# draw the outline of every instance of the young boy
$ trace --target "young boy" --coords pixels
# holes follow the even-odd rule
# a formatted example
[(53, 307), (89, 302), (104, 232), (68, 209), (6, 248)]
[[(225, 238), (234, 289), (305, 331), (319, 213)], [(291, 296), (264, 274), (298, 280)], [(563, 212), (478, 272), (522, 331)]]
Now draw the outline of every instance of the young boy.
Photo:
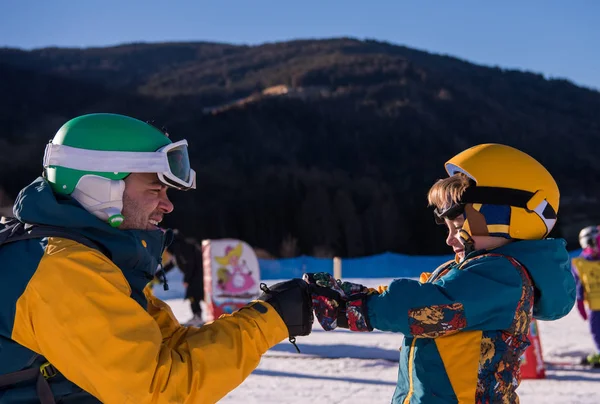
[(600, 228), (597, 226), (588, 226), (580, 231), (579, 240), (581, 246), (583, 250), (580, 256), (572, 260), (572, 270), (575, 277), (577, 288), (577, 308), (582, 318), (589, 321), (589, 326), (597, 351), (582, 359), (582, 364), (587, 364), (600, 369)]
[(355, 331), (370, 331), (376, 329), (405, 334), (400, 356), (398, 381), (392, 403), (463, 403), (518, 402), (516, 390), (520, 382), (520, 358), (529, 344), (527, 336), (531, 319), (553, 320), (566, 316), (575, 302), (575, 285), (564, 240), (546, 238), (556, 222), (559, 203), (559, 191), (556, 183), (547, 170), (529, 155), (510, 147), (497, 144), (483, 144), (471, 148), (453, 157), (445, 166), (450, 177), (437, 181), (428, 192), (429, 204), (435, 207), (436, 221), (448, 228), (447, 243), (456, 254), (455, 260), (441, 266), (431, 273), (423, 273), (420, 280), (398, 279), (376, 290), (352, 283), (337, 281), (327, 273), (305, 274), (305, 281), (329, 287), (331, 293), (313, 292), (313, 307), (322, 327), (327, 330), (342, 327)]

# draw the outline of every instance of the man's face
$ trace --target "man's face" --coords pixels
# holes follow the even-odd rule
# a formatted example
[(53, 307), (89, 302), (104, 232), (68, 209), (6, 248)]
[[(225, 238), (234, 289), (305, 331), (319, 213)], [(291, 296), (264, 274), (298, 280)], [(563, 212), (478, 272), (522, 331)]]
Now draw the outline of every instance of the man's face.
[(123, 197), (123, 208), (122, 213), (124, 217), (124, 221), (119, 228), (125, 230), (158, 230), (158, 224), (162, 221), (164, 215), (173, 211), (173, 205), (167, 197), (167, 187), (160, 182), (156, 174), (152, 173), (131, 173), (125, 180), (125, 189)]

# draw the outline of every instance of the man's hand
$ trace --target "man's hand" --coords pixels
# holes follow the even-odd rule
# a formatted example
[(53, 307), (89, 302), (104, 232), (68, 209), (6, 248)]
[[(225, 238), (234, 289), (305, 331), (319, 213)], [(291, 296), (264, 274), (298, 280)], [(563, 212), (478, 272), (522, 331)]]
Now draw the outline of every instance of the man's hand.
[[(287, 326), (290, 338), (297, 336), (302, 336), (309, 335), (312, 329), (314, 318), (312, 309), (311, 296), (309, 292), (309, 285), (301, 279), (294, 279), (269, 286), (261, 283), (261, 288), (263, 292), (257, 299), (270, 304), (277, 312)], [(253, 308), (258, 310), (254, 304)]]

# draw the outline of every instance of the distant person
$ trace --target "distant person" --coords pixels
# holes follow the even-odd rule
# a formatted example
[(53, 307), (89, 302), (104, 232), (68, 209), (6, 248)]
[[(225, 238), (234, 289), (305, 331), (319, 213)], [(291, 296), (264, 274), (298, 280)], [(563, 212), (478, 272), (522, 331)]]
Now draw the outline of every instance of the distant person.
[(588, 226), (581, 230), (579, 234), (579, 242), (583, 250), (580, 255), (572, 260), (572, 270), (576, 280), (577, 288), (577, 308), (582, 318), (589, 322), (589, 328), (596, 347), (596, 351), (582, 358), (582, 364), (590, 365), (596, 368), (600, 368), (600, 226)]
[[(174, 268), (178, 267), (184, 275), (185, 298), (190, 301), (190, 306), (193, 316), (184, 324), (188, 326), (200, 326), (204, 324), (201, 302), (204, 300), (204, 282), (203, 265), (202, 248), (200, 244), (196, 239), (184, 236), (178, 229), (173, 229), (174, 238), (170, 245), (167, 247), (163, 256), (163, 272), (166, 274)], [(160, 276), (158, 276), (160, 282)]]
[(88, 114), (65, 122), (47, 146), (43, 162), (43, 174), (19, 193), (13, 209), (16, 220), (0, 226), (0, 307), (0, 404), (55, 403), (215, 403), (241, 383), (255, 368), (266, 351), (286, 338), (310, 334), (313, 317), (308, 285), (299, 278), (267, 287), (259, 298), (233, 314), (225, 315), (201, 328), (180, 326), (167, 304), (152, 296), (147, 285), (152, 280), (171, 232), (160, 230), (159, 223), (175, 208), (167, 196), (167, 189), (195, 189), (195, 173), (190, 167), (186, 141), (172, 142), (167, 134), (151, 125), (130, 117), (113, 114)]
[(428, 201), (435, 209), (435, 220), (448, 228), (447, 244), (455, 252), (455, 259), (428, 273), (423, 273), (419, 280), (399, 279), (376, 289), (335, 279), (327, 273), (305, 274), (307, 282), (330, 288), (329, 293), (313, 293), (313, 304), (317, 318), (326, 331), (341, 327), (356, 331), (382, 330), (402, 333), (405, 337), (401, 348), (398, 381), (392, 403), (518, 403), (517, 387), (520, 383), (520, 359), (529, 344), (528, 333), (532, 319), (554, 320), (567, 315), (575, 303), (575, 282), (569, 267), (569, 259), (564, 240), (547, 238), (557, 219), (559, 204), (559, 188), (550, 173), (532, 157), (514, 148), (498, 144), (482, 144), (463, 151), (448, 161), (445, 166), (449, 176), (436, 182), (428, 192)]

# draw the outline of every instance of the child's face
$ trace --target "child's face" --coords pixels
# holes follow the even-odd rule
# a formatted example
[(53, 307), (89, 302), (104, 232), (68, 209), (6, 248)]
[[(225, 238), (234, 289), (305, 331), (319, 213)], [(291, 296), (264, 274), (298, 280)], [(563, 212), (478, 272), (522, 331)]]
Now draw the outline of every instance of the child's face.
[(446, 239), (446, 244), (452, 248), (457, 257), (461, 260), (464, 258), (464, 246), (460, 240), (459, 233), (464, 223), (464, 215), (460, 215), (452, 220), (446, 218), (445, 223), (448, 229), (448, 235)]
[[(464, 247), (461, 241), (459, 233), (463, 226), (465, 220), (463, 214), (452, 220), (445, 219), (446, 225), (448, 229), (448, 235), (445, 243), (452, 248), (457, 257), (461, 260), (465, 258)], [(501, 237), (485, 236), (472, 236), (475, 250), (485, 249), (489, 250), (506, 244), (510, 242), (510, 240)]]

